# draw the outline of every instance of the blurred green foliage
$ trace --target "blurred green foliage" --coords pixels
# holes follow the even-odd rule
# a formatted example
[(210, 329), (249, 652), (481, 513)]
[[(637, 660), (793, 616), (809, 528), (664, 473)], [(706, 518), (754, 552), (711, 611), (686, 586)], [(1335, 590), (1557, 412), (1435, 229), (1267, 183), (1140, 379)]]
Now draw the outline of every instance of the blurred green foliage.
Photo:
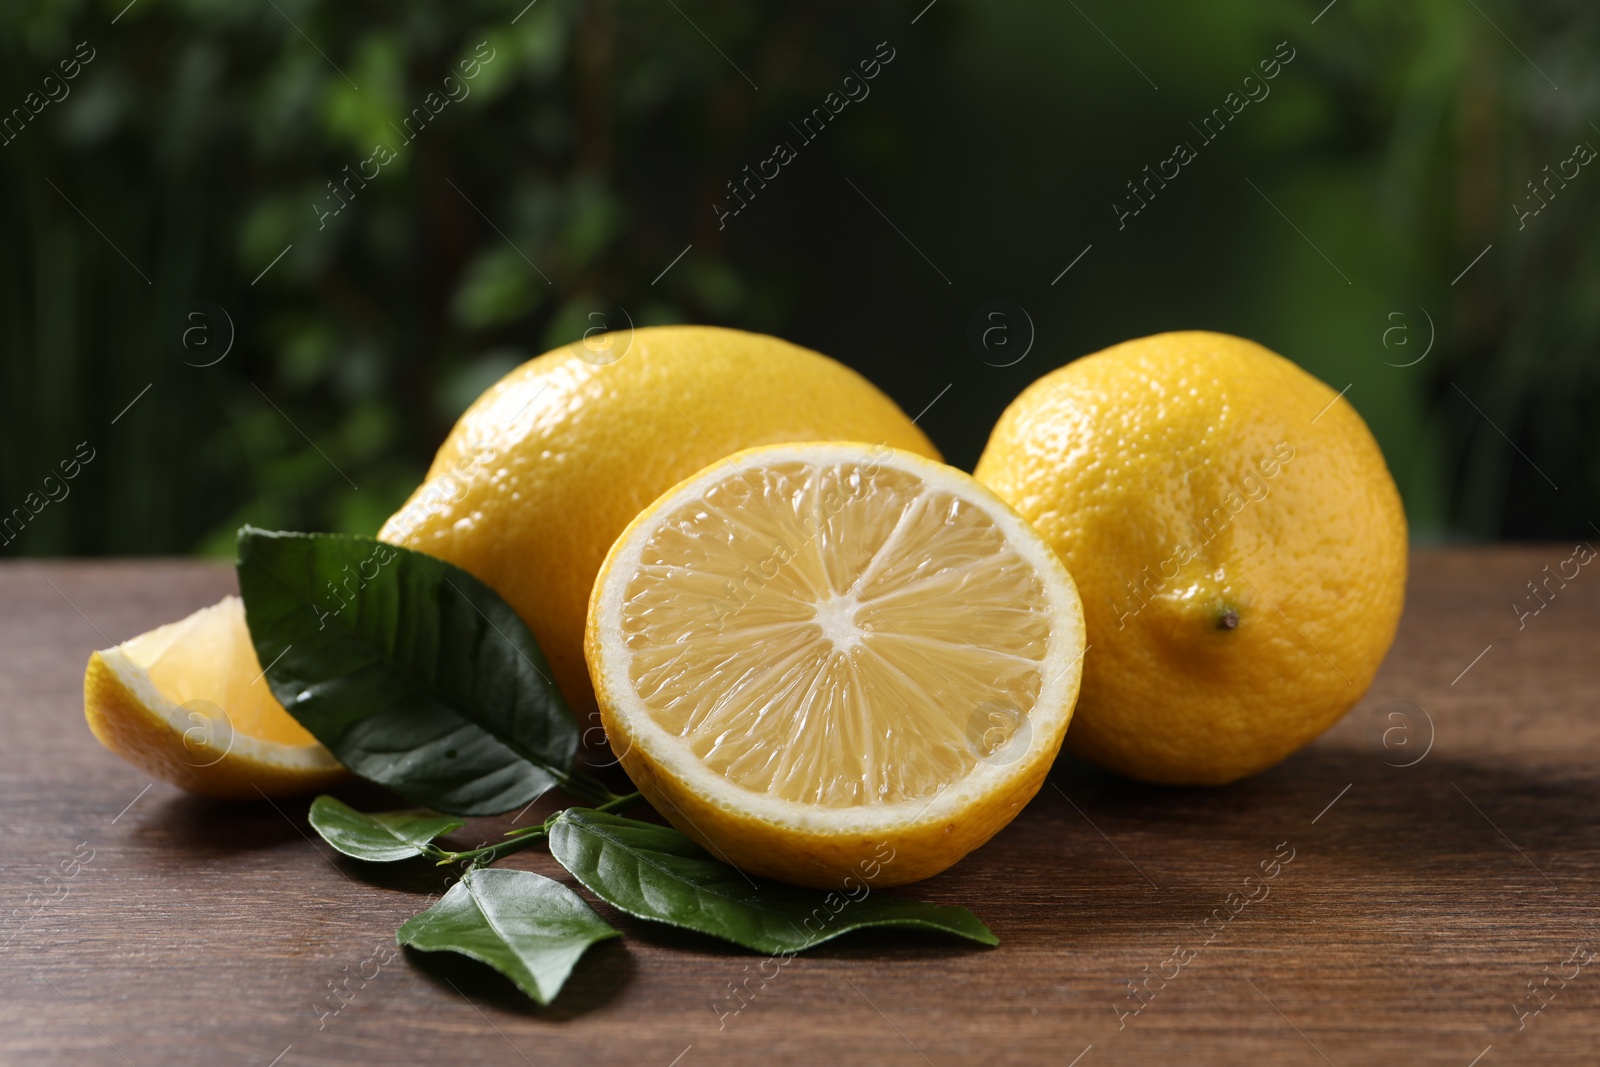
[[(1587, 536), (1600, 461), (1584, 430), (1600, 396), (1600, 252), (1596, 240), (1600, 167), (1585, 167), (1520, 227), (1515, 206), (1581, 141), (1600, 148), (1600, 12), (1590, 0), (1341, 2), (1222, 5), (1005, 2), (740, 4), (725, 0), (466, 0), (456, 3), (297, 0), (14, 0), (0, 15), (0, 269), (0, 509), (47, 499), (45, 480), (86, 441), (96, 457), (3, 541), (9, 554), (229, 553), (238, 524), (370, 532), (406, 497), (457, 413), (502, 372), (597, 323), (716, 322), (780, 334), (856, 365), (914, 414), (952, 385), (921, 421), (953, 462), (970, 467), (1004, 403), (1045, 370), (1108, 344), (1167, 328), (1210, 328), (1256, 337), (1340, 388), (1378, 433), (1420, 539)], [(1283, 40), (1297, 51), (1272, 86), (1122, 229), (1111, 206), (1231, 91)], [(1027, 359), (996, 369), (968, 344), (971, 316), (994, 298), (1026, 308), (1037, 337)], [(883, 41), (896, 57), (813, 143), (792, 129)], [(777, 140), (800, 151), (738, 216), (718, 222), (727, 182), (769, 156)], [(64, 76), (82, 41), (94, 57)], [(394, 156), (371, 172), (376, 145)]]

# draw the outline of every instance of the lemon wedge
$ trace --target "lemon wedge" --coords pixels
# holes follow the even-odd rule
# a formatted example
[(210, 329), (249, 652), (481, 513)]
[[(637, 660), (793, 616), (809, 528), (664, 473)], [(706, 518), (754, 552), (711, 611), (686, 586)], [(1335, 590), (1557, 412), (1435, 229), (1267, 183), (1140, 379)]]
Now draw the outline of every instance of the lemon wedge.
[(349, 774), (272, 696), (251, 642), (241, 600), (232, 596), (180, 620), (140, 635), (113, 648), (91, 653), (84, 681), (86, 715), (91, 731), (108, 749), (152, 775), (197, 794), (225, 798), (275, 797), (323, 789)]

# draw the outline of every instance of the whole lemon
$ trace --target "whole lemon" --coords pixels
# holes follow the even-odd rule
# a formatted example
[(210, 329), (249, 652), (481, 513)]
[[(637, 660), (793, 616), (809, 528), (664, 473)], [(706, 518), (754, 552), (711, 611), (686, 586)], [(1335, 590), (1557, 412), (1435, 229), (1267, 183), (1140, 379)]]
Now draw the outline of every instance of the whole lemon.
[(674, 325), (608, 333), (546, 353), (509, 373), (469, 406), (438, 451), (424, 482), (380, 530), (379, 538), (445, 559), (472, 573), (500, 593), (531, 627), (568, 702), (584, 717), (595, 705), (583, 651), (587, 603), (598, 570), (612, 544), (641, 510), (684, 477), (753, 445), (847, 439), (884, 445), (938, 459), (938, 451), (893, 401), (857, 373), (820, 354), (776, 338), (725, 328)]
[(1033, 523), (1060, 555), (1082, 593), (1088, 640), (1080, 701), (1065, 742), (1069, 751), (1134, 778), (1172, 784), (1222, 784), (1270, 767), (1324, 731), (1364, 695), (1392, 641), (1402, 611), (1408, 537), (1400, 498), (1373, 436), (1348, 400), (1292, 363), (1250, 340), (1208, 332), (1176, 332), (1130, 341), (1072, 362), (1031, 384), (1001, 416), (974, 474)]

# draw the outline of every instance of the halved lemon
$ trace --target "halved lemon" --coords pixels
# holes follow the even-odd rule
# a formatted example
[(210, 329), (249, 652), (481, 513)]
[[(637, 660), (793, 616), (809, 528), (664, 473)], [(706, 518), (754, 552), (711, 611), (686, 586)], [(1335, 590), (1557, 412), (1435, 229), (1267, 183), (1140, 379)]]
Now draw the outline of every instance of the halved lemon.
[(225, 798), (275, 797), (321, 789), (349, 776), (335, 758), (283, 709), (268, 688), (249, 634), (241, 601), (232, 595), (181, 620), (152, 630), (113, 648), (91, 653), (84, 681), (86, 715), (91, 731), (107, 748), (148, 773), (196, 794)]
[(1077, 695), (1085, 646), (1082, 610), (1073, 581), (1055, 554), (1023, 519), (968, 474), (910, 453), (864, 443), (811, 443), (744, 450), (677, 485), (637, 517), (611, 549), (591, 594), (585, 650), (609, 743), (636, 785), (667, 819), (714, 854), (745, 870), (804, 885), (839, 886), (849, 878), (892, 886), (932, 876), (990, 839), (1036, 794), (1061, 745)]

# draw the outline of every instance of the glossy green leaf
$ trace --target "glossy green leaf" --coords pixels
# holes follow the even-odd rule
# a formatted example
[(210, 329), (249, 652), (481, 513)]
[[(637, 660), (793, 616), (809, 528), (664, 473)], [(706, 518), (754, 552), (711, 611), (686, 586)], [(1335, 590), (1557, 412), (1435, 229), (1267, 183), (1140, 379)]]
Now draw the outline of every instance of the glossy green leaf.
[(775, 954), (799, 952), (853, 930), (869, 927), (910, 927), (951, 934), (990, 945), (999, 944), (992, 932), (965, 908), (939, 906), (885, 896), (871, 888), (869, 878), (858, 879), (850, 892), (807, 889), (747, 876), (713, 857), (678, 830), (581, 808), (564, 810), (550, 828), (550, 848), (555, 858), (587, 888), (617, 908), (632, 915), (704, 933), (756, 950)]
[(491, 815), (521, 807), (564, 780), (578, 748), (578, 728), (528, 627), (494, 591), (461, 569), (430, 556), (367, 538), (269, 532), (246, 527), (239, 534), (237, 570), (251, 636), (271, 690), (286, 709), (354, 773), (388, 787), (414, 803), (455, 815)]
[(398, 811), (368, 814), (360, 812), (329, 795), (320, 795), (312, 802), (309, 813), (309, 823), (321, 837), (341, 853), (359, 859), (376, 862), (390, 862), (423, 855), (427, 843), (464, 825), (460, 820), (427, 811)]
[(405, 923), (396, 934), (397, 943), (426, 951), (453, 951), (485, 963), (510, 978), (521, 990), (542, 1004), (547, 1004), (558, 994), (577, 961), (591, 944), (620, 935), (577, 894), (555, 881), (528, 871), (473, 867), (435, 905)]

